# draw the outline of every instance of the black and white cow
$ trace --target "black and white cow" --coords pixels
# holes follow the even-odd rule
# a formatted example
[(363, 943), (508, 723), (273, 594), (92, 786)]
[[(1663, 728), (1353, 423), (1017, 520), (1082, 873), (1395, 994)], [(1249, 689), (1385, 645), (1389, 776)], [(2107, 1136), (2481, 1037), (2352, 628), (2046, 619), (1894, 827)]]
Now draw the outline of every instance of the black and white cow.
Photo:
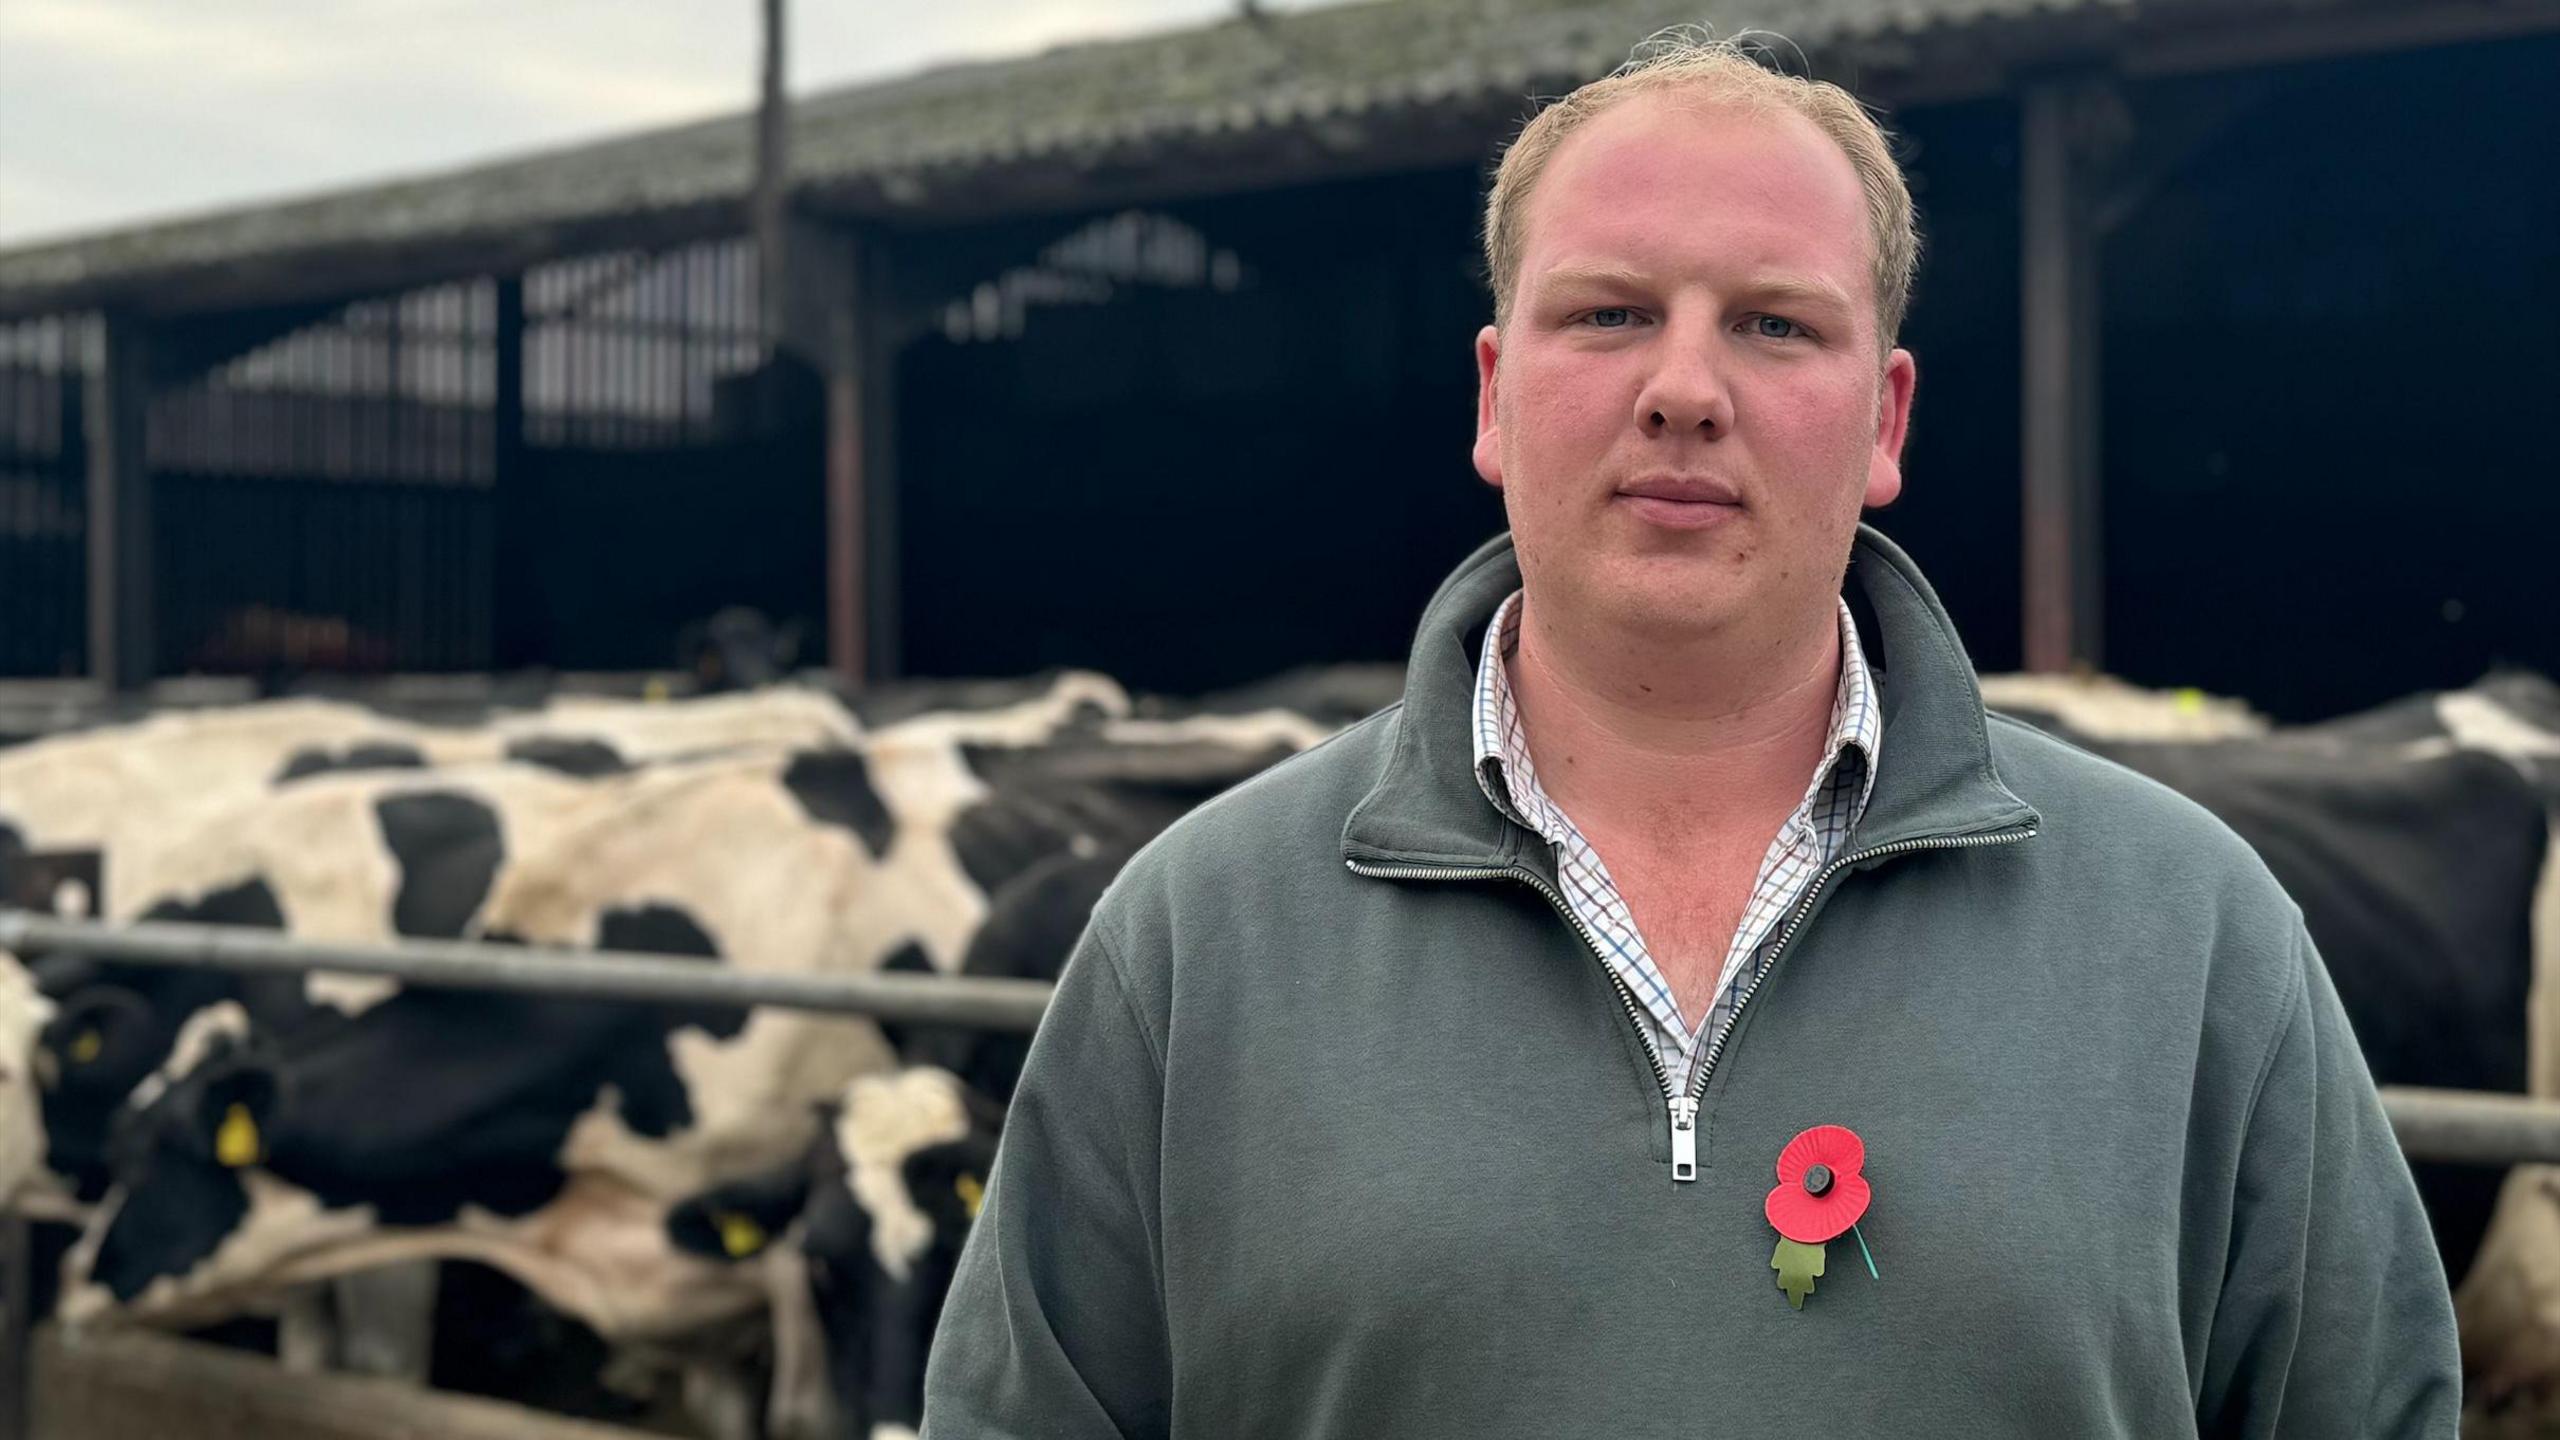
[(853, 1081), (832, 1109), (829, 1124), (798, 1163), (689, 1198), (669, 1213), (668, 1234), (676, 1247), (716, 1263), (753, 1263), (774, 1283), (775, 1370), (766, 1428), (774, 1440), (817, 1440), (848, 1435), (877, 1440), (911, 1440), (920, 1424), (927, 1348), (993, 1162), (1002, 1108), (940, 1067), (918, 1065)]
[[(800, 1159), (776, 1170), (693, 1196), (669, 1213), (668, 1234), (677, 1247), (714, 1262), (753, 1262), (771, 1289), (776, 1354), (767, 1423), (775, 1440), (811, 1440), (849, 1434), (876, 1440), (910, 1440), (921, 1420), (925, 1355), (988, 1172), (1002, 1119), (1027, 1054), (1029, 1036), (960, 1027), (915, 1026), (900, 1034), (903, 1069), (854, 1080), (832, 1109), (830, 1121)], [(964, 975), (1055, 981), (1100, 896), (1134, 850), (1123, 847), (1053, 855), (1025, 869), (1004, 886), (963, 962)]]
[[(762, 1294), (676, 1255), (660, 1237), (666, 1190), (806, 1143), (791, 1101), (886, 1063), (886, 1049), (867, 1022), (794, 1016), (751, 1035), (742, 1014), (396, 987), (323, 1023), (235, 1025), (215, 1034), (122, 1124), (111, 1159), (116, 1182), (75, 1256), (66, 1318), (208, 1324), (312, 1282), (444, 1259), (474, 1259), (506, 1273), (612, 1342), (678, 1335), (751, 1315)], [(300, 825), (293, 858), (360, 870), (359, 858), (395, 854), (398, 887), (371, 906), (375, 924), (398, 914), (417, 932), (694, 956), (715, 963), (784, 969), (864, 964), (866, 934), (905, 936), (911, 889), (966, 893), (956, 866), (921, 844), (898, 856), (892, 814), (866, 776), (863, 753), (828, 750), (672, 762), (584, 784), (517, 765), (532, 785), (568, 786), (577, 797), (520, 826), (454, 783), (463, 771), (319, 776), (280, 790), (269, 808), (300, 815), (346, 794), (367, 794), (388, 842)], [(338, 904), (367, 887), (342, 875)]]
[[(52, 839), (102, 847), (111, 919), (200, 921), (292, 930), (307, 938), (367, 942), (468, 934), (482, 898), (510, 855), (549, 847), (548, 826), (568, 826), (604, 792), (543, 766), (507, 763), (364, 770), (295, 765), (291, 750), (350, 717), (346, 708), (293, 702), (242, 713), (191, 715), (41, 743), (16, 754), (15, 794), (43, 816)], [(29, 1059), (43, 1074), (37, 1138), (47, 1179), (29, 1203), (51, 1218), (72, 1221), (107, 1188), (109, 1140), (120, 1123), (200, 1062), (219, 1038), (279, 1040), (349, 1017), (396, 988), (386, 981), (326, 976), (298, 979), (36, 956), (32, 966), (55, 1009)], [(282, 1345), (289, 1360), (416, 1376), (426, 1365), (423, 1322), (411, 1313), (434, 1304), (430, 1271), (356, 1278), (285, 1293)], [(187, 780), (226, 800), (222, 809), (187, 793)], [(388, 1288), (406, 1294), (386, 1309), (373, 1293)], [(377, 717), (362, 717), (360, 734), (379, 734)]]
[[(502, 858), (547, 847), (544, 823), (575, 824), (586, 790), (563, 779), (611, 779), (674, 756), (843, 747), (859, 738), (859, 722), (822, 690), (779, 689), (674, 703), (567, 698), (475, 728), (416, 725), (339, 702), (300, 700), (152, 717), (138, 723), (52, 737), (0, 756), (0, 830), (11, 847), (100, 850), (114, 919), (188, 920), (282, 928), (309, 938), (359, 941), (462, 936)], [(252, 981), (80, 962), (38, 960), (46, 991), (64, 1005), (48, 1032), (59, 1083), (47, 1095), (58, 1169), (94, 1198), (106, 1124), (137, 1083), (201, 1048), (187, 1027), (300, 1024), (309, 1002), (349, 1009), (389, 991), (385, 981)], [(342, 784), (351, 770), (375, 779)]]
[[(89, 1277), (127, 1311), (207, 1310), (270, 1283), (277, 1255), (244, 1269), (219, 1254), (240, 1228), (270, 1223), (246, 1207), (247, 1185), (214, 1172), (251, 1169), (308, 1197), (315, 1213), (369, 1211), (368, 1226), (420, 1227), (456, 1222), (467, 1208), (506, 1218), (532, 1215), (560, 1196), (575, 1172), (601, 1172), (646, 1194), (660, 1167), (697, 1177), (673, 1151), (789, 1152), (806, 1141), (773, 1088), (780, 1075), (824, 1095), (887, 1055), (867, 1023), (790, 1015), (752, 1028), (744, 1015), (411, 988), (323, 1024), (239, 1029), (151, 1098), (117, 1155), (118, 1209), (96, 1231)], [(278, 802), (299, 811), (343, 791), (377, 794), (381, 823), (416, 822), (396, 852), (401, 880), (380, 911), (420, 918), (404, 932), (681, 955), (757, 970), (862, 969), (908, 939), (918, 891), (967, 892), (956, 866), (924, 845), (895, 846), (895, 817), (869, 778), (866, 752), (829, 750), (673, 762), (586, 784), (544, 776), (578, 793), (534, 825), (508, 826), (479, 796), (446, 788), (439, 776), (328, 776), (291, 787)], [(239, 1203), (160, 1205), (154, 1194), (185, 1188), (241, 1193)], [(320, 1224), (299, 1269), (330, 1269), (317, 1252), (347, 1247), (349, 1236)], [(619, 1313), (594, 1317), (607, 1335), (635, 1323)], [(528, 1284), (555, 1278), (533, 1259)], [(907, 777), (930, 793), (933, 775)]]
[[(816, 1106), (892, 1059), (870, 1023), (775, 1010), (744, 1016), (410, 990), (325, 1026), (263, 1031), (211, 1049), (128, 1126), (113, 1158), (117, 1185), (76, 1262), (89, 1284), (68, 1311), (192, 1323), (227, 1313), (287, 1279), (314, 1279), (380, 1263), (386, 1256), (468, 1258), (495, 1266), (616, 1343), (710, 1326), (758, 1302), (762, 1291), (686, 1260), (663, 1237), (665, 1208), (688, 1194), (801, 1156), (818, 1130)], [(1011, 735), (930, 717), (841, 748), (662, 764), (578, 787), (593, 799), (542, 845), (493, 867), (457, 824), (451, 851), (414, 857), (408, 870), (439, 883), (431, 907), (480, 937), (689, 955), (748, 970), (960, 969), (999, 892), (1047, 884), (1059, 859), (1124, 854), (1210, 791), (1275, 758), (1260, 745), (1220, 753), (1206, 740), (1119, 748), (1094, 736), (1029, 748), (959, 742), (955, 734)], [(320, 795), (333, 786), (432, 787), (438, 772), (314, 777), (279, 793)]]
[[(430, 773), (405, 771), (326, 775), (268, 792), (196, 826), (130, 839), (116, 854), (106, 919), (183, 921), (287, 930), (307, 938), (371, 943), (400, 938), (453, 938), (467, 934), (489, 886), (511, 855), (547, 846), (553, 832), (609, 799), (596, 788), (532, 766), (488, 764)], [(258, 975), (40, 956), (32, 966), (58, 1011), (44, 1034), (52, 1079), (45, 1096), (50, 1165), (86, 1201), (105, 1184), (102, 1150), (117, 1115), (194, 1065), (214, 1036), (283, 1036), (358, 1012), (395, 988), (386, 981)]]
[[(565, 824), (595, 798), (591, 788), (547, 770), (523, 765), (481, 765), (430, 773), (407, 771), (324, 775), (279, 788), (199, 828), (131, 841), (116, 857), (124, 888), (110, 893), (109, 918), (191, 921), (293, 930), (308, 938), (376, 943), (398, 938), (450, 938), (466, 933), (480, 895), (513, 849), (544, 844), (547, 826)], [(287, 1042), (335, 1027), (397, 989), (387, 981), (164, 968), (40, 956), (33, 967), (56, 1007), (39, 1052), (46, 1169), (72, 1201), (96, 1202), (111, 1180), (111, 1137), (220, 1047)], [(427, 1361), (425, 1313), (434, 1306), (433, 1271), (414, 1267), (406, 1273), (353, 1278), (284, 1294), (281, 1344), (288, 1362), (422, 1378)]]

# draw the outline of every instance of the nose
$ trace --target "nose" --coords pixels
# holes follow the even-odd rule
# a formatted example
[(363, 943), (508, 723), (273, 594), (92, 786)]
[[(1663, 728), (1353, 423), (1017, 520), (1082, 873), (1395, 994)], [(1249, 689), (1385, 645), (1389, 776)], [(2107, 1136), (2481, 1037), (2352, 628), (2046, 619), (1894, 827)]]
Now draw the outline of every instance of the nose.
[(1666, 334), (1659, 349), (1662, 359), (1638, 394), (1634, 417), (1639, 429), (1649, 437), (1666, 438), (1693, 433), (1710, 440), (1730, 435), (1734, 422), (1732, 394), (1714, 365), (1713, 336)]

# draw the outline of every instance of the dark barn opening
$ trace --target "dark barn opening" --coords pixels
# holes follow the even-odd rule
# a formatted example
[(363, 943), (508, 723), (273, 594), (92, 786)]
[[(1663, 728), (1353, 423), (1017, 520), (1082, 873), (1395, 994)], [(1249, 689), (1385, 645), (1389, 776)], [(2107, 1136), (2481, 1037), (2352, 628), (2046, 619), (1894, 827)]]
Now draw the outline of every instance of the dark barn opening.
[(1996, 100), (1915, 110), (1889, 117), (1920, 215), (1924, 255), (1900, 343), (1916, 356), (1919, 380), (1904, 455), (1904, 495), (1870, 521), (1909, 551), (1926, 572), (1952, 615), (1974, 663), (1985, 671), (2010, 671), (2020, 666), (2020, 534), (2018, 122), (2014, 103)]
[(1401, 658), (1429, 589), (1455, 560), (1503, 525), (1497, 496), (1476, 478), (1467, 456), (1474, 425), (1473, 333), (1489, 312), (1473, 242), (1477, 177), (1462, 169), (1185, 203), (1168, 217), (1234, 259), (1226, 285), (1112, 285), (1100, 303), (1029, 305), (1014, 335), (927, 338), (905, 352), (901, 404), (905, 662), (918, 675), (1008, 673), (1067, 663), (1100, 669), (1135, 687), (1185, 691), (1244, 681), (1300, 663)]
[(2560, 673), (2560, 568), (2549, 552), (2560, 500), (2547, 432), (2560, 381), (2560, 159), (2548, 117), (2560, 40), (2546, 36), (2155, 85), (2139, 104), (2162, 110), (2213, 103), (2246, 86), (2251, 96), (2230, 130), (2130, 221), (2106, 252), (2106, 510), (2109, 668), (2134, 679), (2241, 695), (2283, 719), (2317, 719), (2425, 688), (2460, 687), (2501, 662)]

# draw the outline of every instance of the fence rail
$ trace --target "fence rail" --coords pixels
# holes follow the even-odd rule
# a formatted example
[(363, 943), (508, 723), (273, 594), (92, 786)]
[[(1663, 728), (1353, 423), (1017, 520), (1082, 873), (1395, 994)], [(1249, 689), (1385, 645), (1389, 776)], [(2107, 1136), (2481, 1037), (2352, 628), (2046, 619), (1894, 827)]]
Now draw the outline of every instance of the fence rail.
[(248, 927), (165, 923), (113, 926), (0, 908), (0, 949), (23, 955), (60, 954), (177, 968), (283, 973), (324, 971), (394, 978), (404, 984), (664, 1004), (780, 1007), (915, 1023), (939, 1023), (1026, 1033), (1036, 1028), (1052, 987), (1028, 980), (893, 974), (781, 974), (730, 970), (697, 960), (629, 952), (575, 950), (452, 941), (411, 940), (385, 946), (315, 942)]
[[(412, 985), (645, 1003), (784, 1008), (1027, 1033), (1036, 1029), (1053, 987), (1030, 980), (872, 973), (786, 974), (734, 971), (692, 960), (648, 954), (425, 940), (376, 945), (318, 942), (247, 927), (167, 923), (101, 924), (0, 907), (0, 952), (75, 955), (142, 965), (265, 973), (334, 972), (387, 977)], [(2560, 1103), (2497, 1093), (2387, 1086), (2380, 1093), (2396, 1136), (2409, 1159), (2481, 1164), (2560, 1163)]]

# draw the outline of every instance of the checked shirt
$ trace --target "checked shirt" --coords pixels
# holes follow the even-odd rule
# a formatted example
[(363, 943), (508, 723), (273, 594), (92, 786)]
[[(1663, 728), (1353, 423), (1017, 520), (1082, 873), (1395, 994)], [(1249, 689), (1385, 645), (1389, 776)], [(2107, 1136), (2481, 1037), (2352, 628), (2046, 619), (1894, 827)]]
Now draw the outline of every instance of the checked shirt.
[(1821, 868), (1842, 852), (1872, 790), (1882, 733), (1873, 682), (1846, 601), (1839, 604), (1842, 661), (1826, 750), (1798, 808), (1773, 837), (1713, 988), (1714, 1002), (1693, 1026), (1683, 1014), (1601, 857), (1540, 786), (1507, 671), (1517, 647), (1523, 593), (1513, 593), (1488, 628), (1476, 686), (1475, 770), (1479, 784), (1498, 809), (1554, 846), (1562, 894), (1598, 943), (1600, 953), (1637, 1001), (1674, 1093), (1686, 1094), (1694, 1066), (1727, 1022), (1743, 975), (1764, 969), (1773, 955), (1778, 923), (1802, 897)]

